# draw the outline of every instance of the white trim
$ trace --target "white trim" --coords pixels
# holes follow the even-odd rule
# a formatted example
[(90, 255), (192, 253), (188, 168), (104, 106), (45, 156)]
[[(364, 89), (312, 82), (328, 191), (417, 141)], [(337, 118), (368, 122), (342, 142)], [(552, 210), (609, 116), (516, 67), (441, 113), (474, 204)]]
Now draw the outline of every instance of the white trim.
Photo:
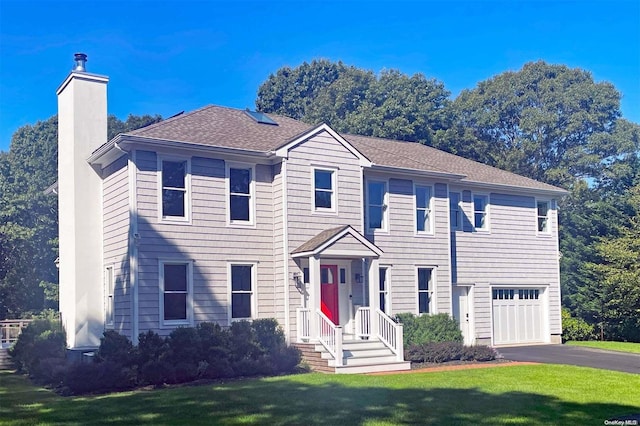
[[(339, 168), (328, 166), (311, 164), (311, 210), (312, 214), (323, 214), (338, 215), (338, 176)], [(316, 207), (315, 202), (315, 193), (316, 189), (315, 180), (315, 170), (329, 172), (331, 173), (331, 183), (332, 187), (331, 192), (331, 208)], [(329, 191), (323, 190), (321, 190), (327, 192)]]
[[(386, 309), (384, 310), (381, 309), (378, 301), (378, 308), (382, 311), (391, 317), (393, 310), (392, 300), (391, 283), (391, 273), (392, 265), (388, 264), (379, 264), (378, 270), (385, 269), (385, 299)], [(379, 288), (379, 280), (377, 284), (377, 288), (378, 298), (381, 292)], [(380, 274), (378, 274), (378, 281), (380, 278)]]
[[(415, 309), (416, 315), (421, 315), (425, 314), (432, 315), (438, 313), (438, 304), (437, 302), (438, 298), (437, 283), (438, 285), (437, 276), (437, 266), (433, 265), (417, 264), (414, 267), (414, 293), (416, 297), (416, 302)], [(419, 288), (419, 277), (418, 270), (420, 269), (431, 269), (431, 278), (430, 283), (432, 287), (428, 313), (420, 313)]]
[[(191, 225), (191, 201), (192, 197), (191, 176), (191, 158), (178, 155), (169, 155), (156, 153), (157, 159), (157, 170), (156, 174), (157, 178), (157, 195), (158, 221), (162, 223), (183, 224)], [(184, 216), (164, 216), (163, 213), (163, 162), (185, 162), (185, 183)]]
[[(491, 202), (490, 198), (490, 194), (486, 193), (477, 193), (471, 192), (471, 202), (473, 213), (473, 227), (474, 231), (478, 232), (489, 233), (491, 230), (490, 213), (491, 207), (490, 209)], [(483, 213), (485, 217), (485, 227), (476, 227), (476, 222), (475, 218), (476, 212), (476, 208), (475, 197), (484, 198), (485, 202)]]
[[(296, 258), (314, 256), (318, 256), (328, 247), (335, 243), (348, 234), (357, 239), (358, 241), (375, 255), (374, 257), (380, 257), (384, 252), (355, 230), (350, 225), (342, 231), (335, 235), (320, 246), (311, 251), (295, 253), (291, 255), (292, 258)], [(355, 250), (348, 250), (344, 251), (338, 251), (332, 252), (332, 256), (336, 253), (340, 253), (346, 256), (355, 257), (372, 257), (371, 253), (354, 251)]]
[[(227, 311), (228, 325), (235, 321), (250, 320), (258, 318), (258, 312), (257, 310), (258, 306), (257, 302), (258, 296), (257, 273), (258, 262), (239, 262), (231, 261), (227, 263), (227, 287), (228, 307)], [(234, 292), (232, 290), (232, 266), (251, 266), (251, 289), (248, 293), (250, 294), (251, 316), (244, 318), (232, 318), (232, 296)]]
[(288, 158), (288, 151), (297, 145), (325, 131), (328, 133), (356, 157), (358, 158), (361, 166), (366, 167), (371, 167), (372, 162), (361, 153), (352, 145), (335, 131), (326, 124), (322, 123), (276, 149), (275, 154), (280, 157)]
[[(282, 241), (283, 247), (282, 258), (284, 269), (284, 324), (285, 338), (287, 343), (291, 342), (290, 331), (291, 333), (290, 316), (289, 272), (288, 227), (288, 206), (287, 167), (287, 159), (282, 159), (281, 174), (282, 206), (282, 225), (283, 229), (282, 236), (283, 237)], [(278, 274), (274, 273), (274, 279), (277, 280)]]
[[(225, 196), (226, 218), (226, 223), (228, 227), (255, 227), (256, 223), (255, 217), (256, 213), (256, 165), (249, 163), (242, 163), (225, 161)], [(230, 169), (250, 170), (251, 178), (249, 185), (249, 221), (231, 219), (231, 208), (230, 199), (231, 195), (230, 190)]]
[(131, 303), (131, 339), (133, 344), (137, 346), (139, 331), (139, 290), (138, 285), (139, 281), (138, 272), (138, 241), (140, 237), (138, 231), (137, 187), (137, 177), (138, 173), (137, 162), (137, 151), (133, 150), (129, 155), (128, 162), (128, 175), (129, 203), (129, 218), (130, 222), (129, 229), (129, 280), (132, 294)]
[[(552, 218), (552, 204), (551, 199), (543, 198), (537, 198), (537, 196), (534, 200), (535, 227), (537, 237), (538, 236), (545, 237), (549, 237), (553, 235)], [(546, 203), (547, 207), (546, 224), (546, 230), (542, 231), (539, 229), (538, 222), (539, 218), (538, 211), (538, 203)]]
[[(183, 325), (192, 326), (194, 322), (193, 307), (193, 262), (194, 261), (176, 258), (158, 259), (159, 271), (159, 328), (172, 328)], [(165, 292), (164, 279), (164, 265), (186, 265), (186, 283), (187, 287), (186, 292), (186, 318), (183, 320), (164, 320), (164, 296)]]
[[(380, 233), (389, 233), (390, 229), (389, 218), (390, 220), (389, 208), (390, 210), (389, 201), (389, 179), (369, 179), (367, 178), (365, 182), (366, 188), (366, 201), (365, 220), (366, 232), (367, 234)], [(369, 228), (370, 222), (369, 220), (370, 216), (370, 204), (369, 185), (373, 183), (383, 184), (384, 186), (382, 221), (382, 228)]]
[[(415, 236), (433, 236), (435, 232), (435, 221), (436, 215), (434, 207), (435, 203), (435, 190), (434, 185), (417, 183), (414, 180), (413, 185), (413, 208), (414, 212), (413, 219), (414, 232)], [(428, 206), (425, 208), (428, 212), (428, 227), (423, 231), (419, 231), (417, 228), (417, 213), (418, 209), (417, 202), (417, 188), (424, 188), (428, 189), (429, 193)]]
[(105, 330), (113, 329), (115, 324), (115, 268), (113, 263), (112, 263), (104, 267), (104, 301), (103, 305)]

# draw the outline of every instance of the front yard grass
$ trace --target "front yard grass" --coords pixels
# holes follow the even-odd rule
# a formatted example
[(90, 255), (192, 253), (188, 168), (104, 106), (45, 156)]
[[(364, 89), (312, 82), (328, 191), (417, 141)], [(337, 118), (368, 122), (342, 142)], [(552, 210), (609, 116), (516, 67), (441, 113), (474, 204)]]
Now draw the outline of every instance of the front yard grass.
[(606, 350), (610, 350), (623, 352), (636, 353), (640, 354), (640, 343), (626, 342), (604, 341), (569, 341), (565, 343), (569, 345), (588, 347)]
[(61, 397), (54, 393), (31, 385), (24, 377), (8, 372), (0, 372), (0, 425), (51, 424), (79, 425), (92, 424), (115, 424), (192, 425), (201, 424), (240, 425), (320, 424), (344, 425), (449, 424), (605, 424), (603, 420), (640, 413), (640, 375), (578, 367), (550, 365), (516, 365), (498, 368), (373, 376), (308, 374), (151, 390), (142, 390), (97, 396), (75, 397)]

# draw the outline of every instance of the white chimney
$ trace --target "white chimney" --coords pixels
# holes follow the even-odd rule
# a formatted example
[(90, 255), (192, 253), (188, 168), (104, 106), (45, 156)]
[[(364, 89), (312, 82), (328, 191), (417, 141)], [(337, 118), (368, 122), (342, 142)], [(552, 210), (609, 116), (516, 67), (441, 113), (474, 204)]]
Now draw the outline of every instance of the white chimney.
[(87, 162), (89, 155), (107, 141), (107, 89), (108, 77), (86, 73), (87, 54), (77, 53), (72, 71), (57, 90), (58, 100), (58, 163), (60, 312), (67, 335), (67, 345), (71, 349), (98, 347), (104, 327), (103, 305), (102, 180)]

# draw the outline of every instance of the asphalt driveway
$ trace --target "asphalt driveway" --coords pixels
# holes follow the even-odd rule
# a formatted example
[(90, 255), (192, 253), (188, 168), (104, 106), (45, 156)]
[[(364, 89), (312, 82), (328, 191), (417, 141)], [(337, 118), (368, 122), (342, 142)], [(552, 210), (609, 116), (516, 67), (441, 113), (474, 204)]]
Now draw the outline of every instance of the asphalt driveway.
[(506, 359), (514, 361), (521, 361), (582, 366), (640, 374), (640, 354), (636, 354), (565, 345), (555, 344), (550, 345), (521, 346), (513, 347), (505, 347), (497, 348), (497, 351)]

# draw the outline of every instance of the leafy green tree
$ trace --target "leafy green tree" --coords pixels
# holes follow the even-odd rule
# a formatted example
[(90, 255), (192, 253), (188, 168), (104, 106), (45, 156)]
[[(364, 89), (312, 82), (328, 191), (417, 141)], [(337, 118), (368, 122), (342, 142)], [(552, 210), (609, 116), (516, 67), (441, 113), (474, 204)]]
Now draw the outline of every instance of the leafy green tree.
[[(57, 308), (57, 269), (54, 262), (57, 257), (57, 236), (58, 232), (57, 197), (45, 194), (44, 190), (57, 180), (57, 115), (49, 119), (19, 128), (13, 135), (9, 152), (0, 152), (0, 318), (18, 317), (50, 307)], [(135, 129), (161, 120), (160, 116), (130, 116), (124, 122), (113, 116), (108, 117), (108, 132), (110, 136)]]
[(373, 72), (346, 66), (340, 62), (334, 63), (324, 60), (303, 64), (293, 69), (286, 67), (279, 70), (262, 84), (258, 92), (256, 106), (259, 110), (288, 116), (313, 124), (324, 122), (341, 132), (419, 142), (431, 144), (435, 132), (448, 128), (450, 119), (448, 115), (449, 93), (441, 82), (434, 79), (428, 79), (422, 74), (408, 76), (395, 70), (382, 71), (378, 77)]
[(595, 82), (591, 74), (583, 69), (573, 69), (563, 65), (551, 65), (540, 61), (525, 64), (520, 71), (503, 73), (479, 83), (475, 89), (462, 91), (452, 105), (452, 114), (455, 118), (454, 131), (442, 134), (438, 144), (446, 149), (456, 145), (454, 139), (465, 128), (465, 144), (479, 144), (483, 152), (476, 152), (477, 160), (549, 183), (567, 187), (577, 178), (598, 178), (604, 166), (604, 160), (613, 158), (625, 152), (629, 145), (616, 138), (615, 127), (620, 115), (620, 93), (608, 82)]

